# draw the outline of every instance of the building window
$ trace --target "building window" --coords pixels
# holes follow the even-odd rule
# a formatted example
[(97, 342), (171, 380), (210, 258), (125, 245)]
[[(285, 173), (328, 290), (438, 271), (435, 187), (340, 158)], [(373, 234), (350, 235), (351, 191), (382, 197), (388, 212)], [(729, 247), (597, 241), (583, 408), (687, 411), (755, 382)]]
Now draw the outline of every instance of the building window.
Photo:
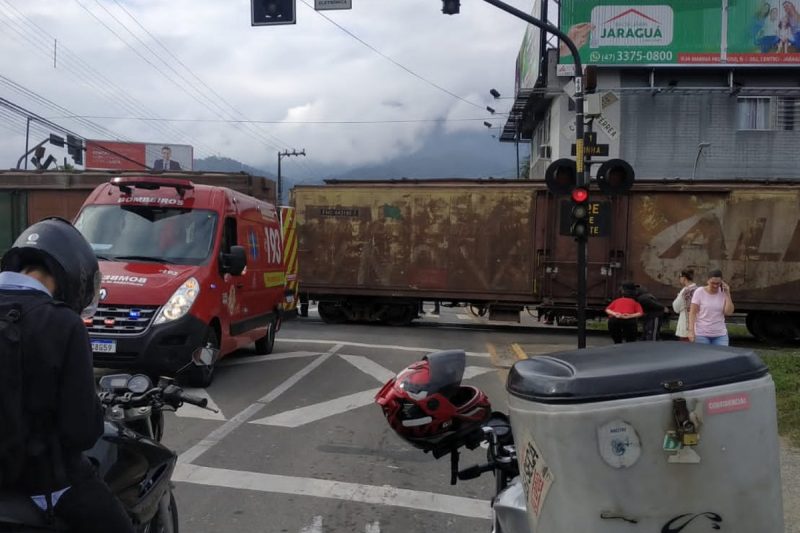
[(787, 131), (795, 131), (800, 130), (800, 98), (790, 97), (777, 97), (776, 121), (776, 129)]
[(771, 98), (750, 97), (740, 97), (737, 102), (738, 120), (738, 130), (767, 130), (772, 129)]
[(547, 159), (551, 158), (550, 139), (550, 130), (551, 116), (549, 111), (547, 111), (543, 119), (537, 124), (534, 135), (534, 148), (537, 153), (537, 158), (542, 158)]

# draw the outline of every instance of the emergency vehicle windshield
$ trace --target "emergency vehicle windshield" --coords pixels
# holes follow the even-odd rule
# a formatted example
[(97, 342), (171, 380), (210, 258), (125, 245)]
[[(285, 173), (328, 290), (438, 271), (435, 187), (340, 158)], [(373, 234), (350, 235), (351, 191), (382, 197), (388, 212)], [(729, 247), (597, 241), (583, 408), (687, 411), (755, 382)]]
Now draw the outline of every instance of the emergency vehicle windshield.
[(207, 261), (212, 252), (218, 217), (213, 211), (172, 207), (95, 205), (84, 208), (75, 223), (76, 227), (90, 243), (99, 260), (118, 261), (149, 261), (183, 265), (200, 265)]

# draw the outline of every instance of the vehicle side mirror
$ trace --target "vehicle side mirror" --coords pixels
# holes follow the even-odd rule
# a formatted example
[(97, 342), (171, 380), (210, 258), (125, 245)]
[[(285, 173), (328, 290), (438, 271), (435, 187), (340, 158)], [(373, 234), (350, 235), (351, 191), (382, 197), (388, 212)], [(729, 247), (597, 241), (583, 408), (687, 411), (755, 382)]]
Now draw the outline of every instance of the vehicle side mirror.
[(192, 353), (192, 362), (197, 366), (210, 366), (214, 364), (218, 358), (219, 354), (219, 350), (208, 346), (199, 348)]
[(236, 245), (231, 247), (230, 253), (221, 253), (221, 259), (222, 269), (223, 273), (228, 273), (235, 276), (238, 276), (242, 274), (247, 264), (247, 255), (244, 247)]

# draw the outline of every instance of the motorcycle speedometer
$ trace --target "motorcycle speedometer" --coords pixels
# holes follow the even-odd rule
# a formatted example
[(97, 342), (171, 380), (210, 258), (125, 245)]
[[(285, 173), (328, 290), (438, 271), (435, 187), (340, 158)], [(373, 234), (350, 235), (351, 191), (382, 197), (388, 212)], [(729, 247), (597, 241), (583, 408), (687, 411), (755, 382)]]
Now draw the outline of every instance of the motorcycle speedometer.
[(141, 394), (145, 392), (151, 388), (152, 384), (149, 378), (145, 375), (141, 374), (138, 374), (133, 376), (128, 380), (127, 387), (129, 391), (135, 394)]

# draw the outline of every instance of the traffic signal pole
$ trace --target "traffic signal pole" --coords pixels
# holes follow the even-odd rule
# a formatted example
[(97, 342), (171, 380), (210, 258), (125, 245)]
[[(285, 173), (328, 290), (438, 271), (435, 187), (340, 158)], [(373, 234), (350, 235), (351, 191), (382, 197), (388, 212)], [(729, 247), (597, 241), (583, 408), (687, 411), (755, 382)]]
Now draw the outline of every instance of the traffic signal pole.
[[(575, 121), (576, 131), (576, 187), (588, 187), (585, 171), (584, 148), (584, 102), (583, 69), (578, 50), (573, 41), (557, 27), (536, 18), (499, 0), (483, 0), (488, 3), (533, 25), (541, 30), (554, 35), (568, 48), (573, 58), (575, 70), (574, 75), (575, 93), (574, 97), (576, 113)], [(578, 333), (578, 349), (586, 348), (586, 307), (587, 285), (587, 246), (586, 239), (578, 239), (577, 259), (578, 269), (577, 321)]]

